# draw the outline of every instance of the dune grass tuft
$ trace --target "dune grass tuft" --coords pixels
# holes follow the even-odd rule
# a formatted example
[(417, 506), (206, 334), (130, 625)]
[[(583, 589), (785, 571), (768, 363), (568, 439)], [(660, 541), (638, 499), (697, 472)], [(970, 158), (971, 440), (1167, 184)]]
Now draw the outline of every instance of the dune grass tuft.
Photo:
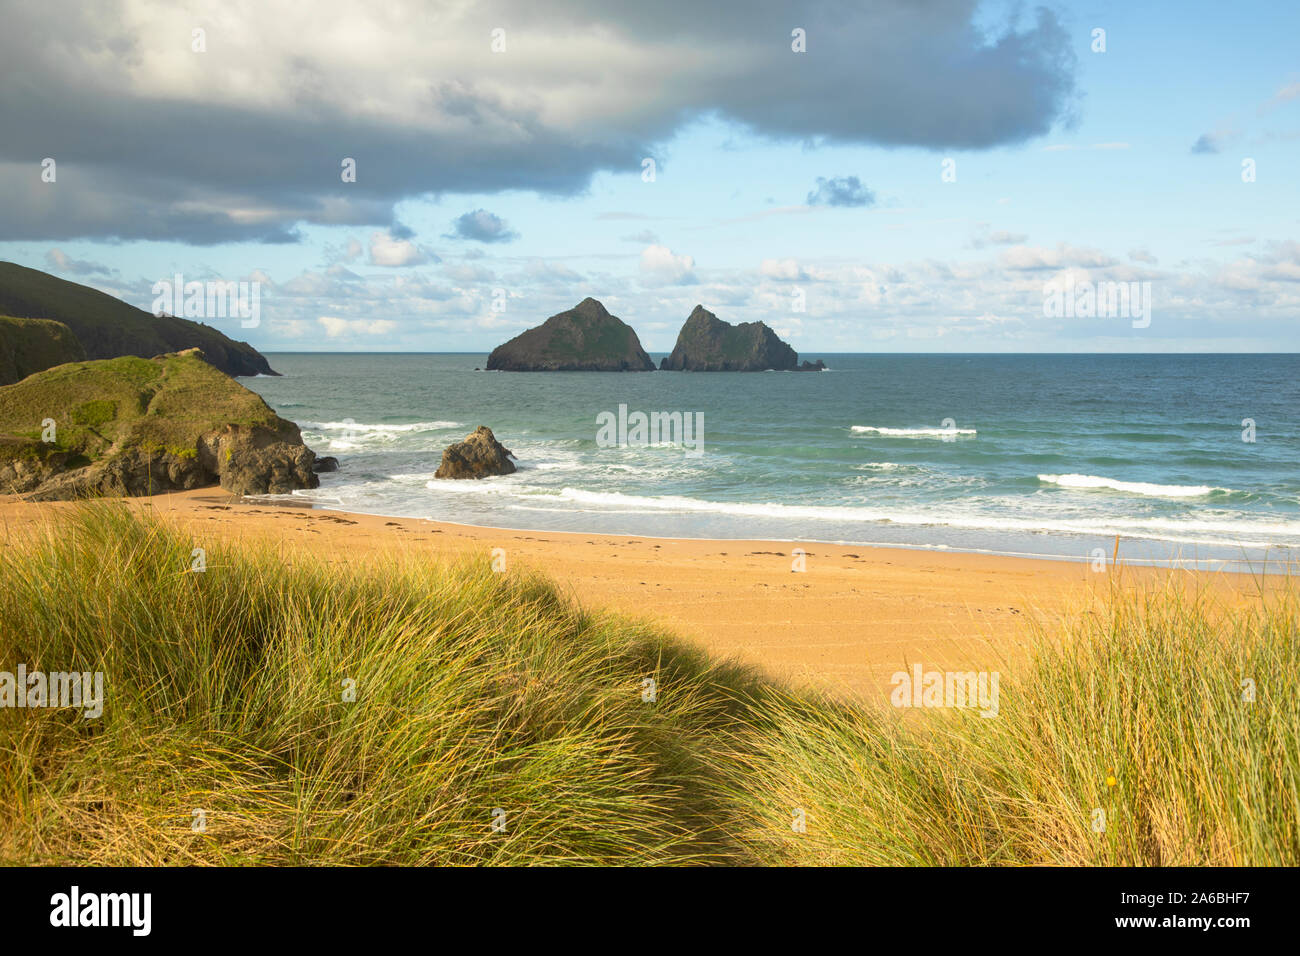
[[(885, 702), (850, 704), (780, 686), (733, 662), (718, 662), (650, 624), (581, 609), (540, 577), (492, 573), (487, 560), (451, 565), (408, 557), (343, 567), (299, 552), (252, 544), (208, 546), (205, 571), (192, 571), (194, 541), (178, 529), (112, 504), (96, 504), (0, 550), (0, 671), (103, 671), (103, 716), (88, 721), (75, 709), (0, 709), (0, 861), (13, 863), (168, 864), (1295, 864), (1300, 861), (1300, 664), (1295, 601), (1287, 594), (1251, 612), (1224, 617), (1203, 599), (1172, 592), (1116, 599), (1109, 619), (1084, 618), (1066, 633), (1040, 635), (1034, 661), (1002, 679), (996, 719), (961, 710), (900, 714)], [(790, 827), (796, 808), (806, 814), (806, 833)], [(1242, 700), (1246, 677), (1257, 687), (1254, 702)], [(1093, 830), (1098, 808), (1107, 814), (1103, 832)]]
[[(785, 696), (767, 705), (748, 740), (735, 750), (727, 776), (742, 785), (732, 798), (741, 806), (768, 810), (752, 816), (739, 839), (748, 852), (790, 864), (934, 865), (1295, 865), (1300, 862), (1300, 647), (1294, 594), (1288, 590), (1252, 611), (1227, 613), (1208, 597), (1173, 589), (1112, 595), (1109, 617), (1083, 616), (1055, 634), (1037, 633), (1030, 663), (1001, 676), (998, 716), (986, 719), (973, 709), (904, 714), (887, 707), (852, 707)], [(803, 808), (808, 832), (796, 835), (787, 825), (793, 807)]]

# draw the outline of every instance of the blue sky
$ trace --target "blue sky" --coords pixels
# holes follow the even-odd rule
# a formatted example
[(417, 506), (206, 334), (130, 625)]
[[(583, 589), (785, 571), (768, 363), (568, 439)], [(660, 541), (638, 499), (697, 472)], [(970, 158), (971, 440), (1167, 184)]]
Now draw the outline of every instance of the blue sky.
[[(160, 278), (257, 280), (263, 285), (259, 328), (211, 317), (210, 323), (265, 350), (486, 350), (591, 294), (635, 327), (649, 351), (666, 351), (697, 301), (729, 321), (766, 320), (802, 353), (872, 351), (1300, 351), (1300, 9), (1278, 4), (1089, 4), (1036, 8), (941, 1), (922, 18), (890, 3), (860, 22), (838, 23), (833, 3), (697, 23), (684, 3), (678, 27), (601, 20), (578, 4), (568, 28), (529, 19), (508, 3), (421, 24), (297, 22), (272, 3), (225, 16), (201, 3), (167, 15), (170, 28), (100, 36), (102, 17), (68, 34), (86, 53), (75, 67), (55, 55), (47, 21), (20, 22), (0, 54), (31, 57), (30, 71), (52, 92), (8, 91), (0, 102), (16, 141), (0, 148), (0, 185), (14, 201), (0, 217), (0, 257), (96, 286), (148, 309)], [(1046, 283), (1151, 282), (1151, 324), (1137, 329), (1126, 317), (1058, 319), (1043, 315)], [(443, 129), (467, 113), (505, 102), (513, 109), (501, 150)], [(81, 100), (93, 88), (125, 130), (111, 150), (88, 132)], [(115, 25), (158, 24), (161, 8), (125, 0)], [(821, 70), (758, 90), (766, 56), (777, 70)], [(358, 158), (358, 184), (334, 184), (339, 156)], [(1009, 52), (968, 70), (960, 61), (1002, 41)], [(785, 26), (807, 22), (807, 53), (791, 52)], [(505, 24), (506, 51), (487, 53), (489, 23)], [(59, 182), (39, 182), (43, 156), (59, 159)], [(207, 51), (188, 51), (192, 23), (205, 24)], [(428, 29), (429, 53), (394, 36)], [(277, 142), (277, 111), (303, 135)], [(407, 88), (421, 83), (440, 91), (431, 103)], [(643, 181), (641, 157), (656, 159), (655, 181)], [(475, 212), (469, 233), (456, 234), (456, 219)], [(1094, 28), (1105, 29), (1105, 52), (1094, 52)], [(491, 309), (494, 291), (505, 291), (505, 311)], [(1242, 181), (1245, 159), (1254, 160), (1255, 181)], [(589, 60), (571, 66), (580, 42)]]

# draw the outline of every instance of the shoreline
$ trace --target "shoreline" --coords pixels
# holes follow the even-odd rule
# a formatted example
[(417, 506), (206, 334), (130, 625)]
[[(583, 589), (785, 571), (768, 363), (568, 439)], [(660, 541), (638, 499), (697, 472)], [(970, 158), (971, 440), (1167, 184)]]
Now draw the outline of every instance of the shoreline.
[[(725, 537), (644, 534), (625, 531), (589, 531), (484, 525), (440, 519), (430, 519), (405, 515), (351, 510), (314, 499), (285, 496), (243, 497), (243, 504), (325, 511), (391, 520), (416, 521), (432, 521), (460, 528), (514, 533), (580, 535), (672, 541), (783, 543), (789, 546), (815, 545), (873, 550), (892, 550), (934, 554), (973, 555), (1089, 566), (1093, 559), (1076, 553), (1026, 552), (936, 544), (877, 542), (857, 542), (838, 539), (808, 537), (798, 538)], [(1294, 571), (1300, 574), (1300, 558), (1288, 555), (1291, 549), (1281, 545), (1257, 546), (1263, 555), (1257, 560), (1261, 568), (1249, 567), (1243, 570), (1241, 566), (1254, 563), (1254, 559), (1242, 558), (1195, 557), (1164, 559), (1121, 555), (1121, 565), (1131, 568), (1140, 567), (1160, 570), (1234, 574), (1252, 576), (1287, 577)], [(1158, 539), (1119, 535), (1123, 542), (1149, 545)], [(1269, 558), (1269, 550), (1288, 552), (1287, 558)], [(1111, 564), (1111, 555), (1107, 554), (1107, 564)]]
[[(121, 500), (190, 529), (199, 545), (206, 536), (221, 542), (270, 540), (287, 549), (305, 550), (328, 561), (346, 562), (386, 557), (479, 558), (486, 563), (499, 548), (507, 568), (540, 571), (586, 608), (612, 610), (657, 623), (718, 657), (738, 659), (785, 680), (847, 695), (888, 693), (890, 675), (919, 663), (927, 668), (997, 671), (1024, 660), (1031, 630), (1099, 611), (1115, 588), (1125, 591), (1180, 582), (1192, 590), (1208, 589), (1228, 607), (1258, 603), (1261, 586), (1268, 592), (1288, 579), (1274, 575), (1125, 565), (1097, 572), (1084, 562), (942, 550), (757, 539), (660, 538), (636, 535), (509, 529), (339, 511), (310, 502), (246, 500), (215, 487)], [(76, 507), (72, 502), (27, 502), (16, 496), (1, 496), (0, 531), (6, 538)], [(804, 571), (794, 571), (793, 547), (805, 550)]]
[[(513, 527), (501, 525), (480, 525), (437, 518), (439, 523), (469, 529), (536, 534), (540, 533), (623, 537), (667, 541), (753, 542), (766, 543), (778, 542), (795, 546), (807, 544), (875, 550), (892, 550), (986, 556), (1083, 565), (1091, 564), (1091, 558), (1072, 554), (1005, 551), (991, 548), (975, 548), (941, 544), (931, 545), (911, 543), (859, 542), (813, 537), (793, 539), (638, 534), (624, 531), (573, 531), (556, 529)], [(1128, 567), (1146, 567), (1158, 569), (1253, 575), (1284, 576), (1289, 572), (1269, 569), (1234, 570), (1235, 566), (1248, 563), (1246, 559), (1200, 558), (1159, 559), (1123, 556), (1122, 563)], [(269, 496), (265, 498), (245, 497), (243, 503), (273, 507), (302, 508), (378, 518), (419, 521), (434, 520), (403, 515), (349, 510), (308, 499), (295, 500), (289, 496)], [(1271, 568), (1283, 563), (1281, 559), (1265, 558), (1260, 561)], [(1152, 539), (1120, 536), (1123, 541), (1148, 542)], [(1195, 567), (1195, 565), (1213, 565), (1219, 567)]]

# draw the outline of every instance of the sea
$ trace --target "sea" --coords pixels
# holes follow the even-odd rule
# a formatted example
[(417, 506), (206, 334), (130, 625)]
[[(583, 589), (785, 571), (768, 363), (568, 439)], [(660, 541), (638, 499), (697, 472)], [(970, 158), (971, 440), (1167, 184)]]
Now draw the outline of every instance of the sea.
[[(1300, 355), (823, 354), (825, 372), (487, 373), (483, 353), (269, 353), (279, 377), (241, 378), (283, 416), (297, 423), (312, 450), (339, 458), (339, 471), (322, 475), (320, 488), (293, 493), (326, 509), (513, 529), (677, 537), (815, 542), (1033, 556), (1076, 561), (1143, 564), (1289, 573), (1300, 556)], [(475, 481), (435, 480), (442, 449), (484, 424), (517, 458), (517, 473)]]

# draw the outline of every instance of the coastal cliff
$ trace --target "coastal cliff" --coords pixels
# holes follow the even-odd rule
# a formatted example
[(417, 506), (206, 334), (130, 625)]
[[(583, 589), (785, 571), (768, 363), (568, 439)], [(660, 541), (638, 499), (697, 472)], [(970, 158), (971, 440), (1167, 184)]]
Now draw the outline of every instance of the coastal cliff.
[(245, 342), (235, 341), (211, 326), (170, 315), (155, 316), (98, 290), (9, 262), (0, 262), (0, 316), (57, 320), (68, 327), (84, 351), (84, 357), (93, 360), (132, 356), (145, 357), (198, 348), (208, 363), (230, 376), (276, 375), (263, 355)]
[(58, 365), (0, 389), (0, 493), (26, 493), (39, 500), (108, 496), (135, 496), (215, 485), (237, 494), (283, 493), (320, 484), (312, 470), (315, 454), (304, 445), (297, 425), (279, 417), (262, 399), (207, 363), (197, 349), (145, 359), (133, 357)]

